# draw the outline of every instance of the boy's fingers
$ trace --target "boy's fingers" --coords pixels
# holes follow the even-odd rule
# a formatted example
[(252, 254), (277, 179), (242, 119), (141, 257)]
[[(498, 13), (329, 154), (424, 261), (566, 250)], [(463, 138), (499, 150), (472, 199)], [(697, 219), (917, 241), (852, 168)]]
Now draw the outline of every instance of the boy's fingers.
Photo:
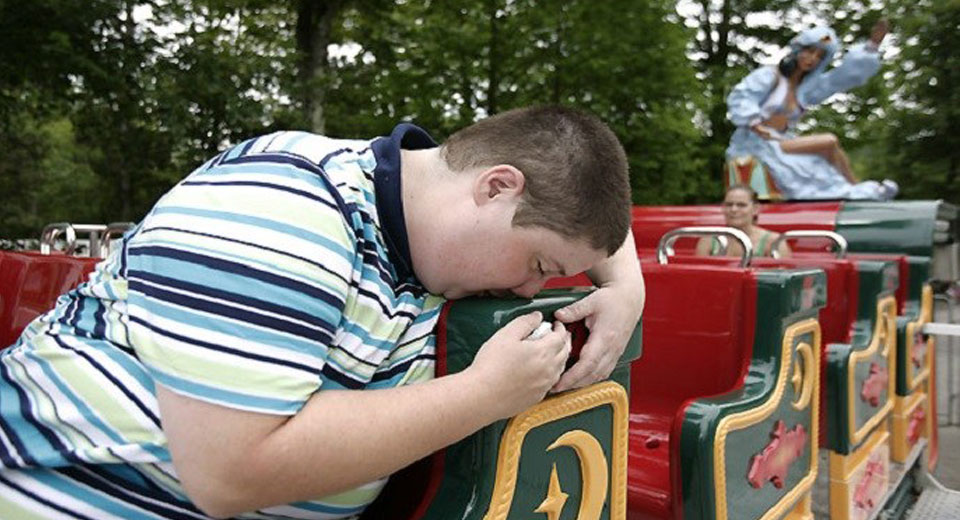
[(551, 390), (555, 392), (577, 388), (598, 382), (606, 378), (612, 370), (617, 360), (612, 358), (603, 350), (598, 350), (589, 343), (584, 345), (580, 358), (577, 363), (564, 373), (562, 377)]
[(560, 309), (555, 312), (555, 317), (559, 320), (567, 323), (580, 320), (585, 318), (593, 313), (593, 307), (591, 304), (592, 300), (588, 297), (577, 301), (567, 306)]
[(510, 321), (502, 330), (506, 330), (509, 336), (518, 339), (526, 339), (542, 322), (543, 316), (540, 311), (535, 311), (530, 313), (520, 316)]

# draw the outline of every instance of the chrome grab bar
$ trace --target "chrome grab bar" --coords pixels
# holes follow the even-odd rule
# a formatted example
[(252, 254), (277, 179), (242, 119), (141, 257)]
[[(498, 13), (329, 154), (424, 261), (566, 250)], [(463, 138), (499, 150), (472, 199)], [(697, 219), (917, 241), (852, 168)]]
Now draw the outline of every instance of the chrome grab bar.
[(835, 232), (826, 230), (792, 230), (782, 233), (771, 245), (771, 254), (773, 258), (780, 258), (779, 247), (781, 243), (791, 238), (826, 238), (831, 240), (837, 245), (836, 258), (846, 258), (848, 247), (848, 241), (841, 235)]
[(63, 235), (65, 242), (63, 253), (67, 255), (73, 255), (78, 248), (77, 237), (78, 233), (86, 233), (89, 238), (89, 257), (95, 257), (104, 258), (109, 254), (111, 237), (121, 234), (134, 226), (128, 222), (115, 222), (108, 225), (96, 224), (74, 224), (61, 222), (46, 225), (41, 233), (40, 244), (40, 254), (50, 255), (53, 250), (59, 237)]
[(131, 222), (114, 222), (107, 224), (99, 240), (100, 258), (106, 258), (110, 253), (110, 247), (111, 241), (114, 236), (121, 237), (125, 232), (134, 227), (135, 224)]
[(40, 250), (41, 254), (48, 255), (50, 254), (58, 238), (63, 234), (65, 242), (64, 253), (71, 254), (76, 250), (77, 244), (76, 228), (69, 223), (63, 222), (49, 224), (42, 229), (40, 240)]
[(709, 236), (716, 237), (720, 243), (722, 252), (726, 252), (728, 246), (727, 237), (731, 237), (739, 241), (742, 247), (743, 251), (740, 261), (740, 267), (749, 267), (752, 257), (753, 243), (747, 234), (736, 228), (720, 226), (693, 226), (677, 228), (666, 233), (661, 238), (657, 247), (657, 259), (659, 263), (664, 265), (668, 263), (668, 257), (675, 254), (673, 247), (674, 242), (681, 237), (692, 236)]

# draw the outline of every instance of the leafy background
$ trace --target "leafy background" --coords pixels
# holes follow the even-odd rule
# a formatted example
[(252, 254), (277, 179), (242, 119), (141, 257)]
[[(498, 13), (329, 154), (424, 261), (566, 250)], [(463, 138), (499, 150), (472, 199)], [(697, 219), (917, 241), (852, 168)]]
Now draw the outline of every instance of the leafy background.
[(960, 57), (960, 0), (644, 0), (332, 0), (328, 1), (202, 0), (165, 1), (101, 0), (36, 0), (29, 2), (0, 2), (0, 238), (33, 237), (49, 221), (97, 223), (139, 219), (166, 189), (220, 149), (249, 137), (279, 129), (306, 129), (338, 137), (365, 138), (386, 134), (398, 120), (414, 120), (440, 139), (475, 120), (510, 108), (538, 103), (559, 103), (587, 108), (609, 122), (622, 141), (630, 158), (634, 202), (644, 204), (714, 202), (720, 195), (723, 152), (732, 129), (726, 121), (724, 99), (732, 86), (758, 63), (775, 63), (793, 32), (816, 23), (830, 23), (848, 44), (865, 37), (876, 20), (885, 16), (891, 23), (882, 71), (865, 86), (814, 111), (803, 128), (839, 134), (861, 177), (898, 179), (905, 198), (937, 198), (960, 202)]

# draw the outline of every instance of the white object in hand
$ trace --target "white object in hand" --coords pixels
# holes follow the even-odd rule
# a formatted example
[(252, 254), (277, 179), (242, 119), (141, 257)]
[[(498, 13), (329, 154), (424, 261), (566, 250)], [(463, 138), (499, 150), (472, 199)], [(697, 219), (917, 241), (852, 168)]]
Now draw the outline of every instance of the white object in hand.
[(541, 338), (547, 334), (552, 328), (552, 324), (548, 322), (544, 321), (525, 339), (528, 340), (537, 340)]

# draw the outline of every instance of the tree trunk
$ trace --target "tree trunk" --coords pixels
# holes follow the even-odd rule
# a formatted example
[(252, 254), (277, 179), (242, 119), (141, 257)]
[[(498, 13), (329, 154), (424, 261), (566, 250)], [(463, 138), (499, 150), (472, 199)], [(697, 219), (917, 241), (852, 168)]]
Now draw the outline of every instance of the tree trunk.
[(489, 22), (490, 40), (488, 54), (489, 61), (488, 66), (487, 109), (488, 115), (493, 115), (497, 113), (497, 96), (499, 88), (500, 76), (500, 70), (499, 55), (498, 51), (500, 42), (499, 29), (499, 21), (497, 15), (500, 3), (499, 0), (487, 0)]
[[(122, 136), (130, 136), (130, 115), (134, 112), (130, 106), (136, 102), (130, 97), (129, 92), (136, 91), (135, 69), (139, 64), (130, 63), (128, 58), (121, 63), (121, 69), (126, 84), (122, 84), (125, 88), (118, 96), (118, 113), (114, 115), (120, 117), (119, 131)], [(122, 220), (128, 221), (133, 220), (131, 204), (133, 193), (130, 161), (125, 158), (125, 153), (116, 154), (116, 158), (121, 158), (124, 163), (118, 165), (120, 200), (120, 212)], [(135, 1), (127, 1), (124, 5), (125, 16), (122, 37), (127, 58), (136, 45), (135, 35), (136, 27), (133, 14)]]
[(562, 1), (559, 6), (559, 14), (556, 27), (556, 43), (554, 47), (554, 63), (555, 67), (554, 74), (552, 78), (552, 88), (551, 103), (556, 104), (560, 104), (562, 95), (562, 79), (563, 47), (566, 25), (566, 11)]
[(344, 0), (297, 0), (296, 40), (299, 62), (298, 78), (300, 83), (302, 107), (305, 121), (307, 121), (312, 132), (322, 134), (325, 130), (324, 100), (326, 87), (325, 82), (329, 66), (327, 48), (330, 43), (332, 22), (343, 7)]

